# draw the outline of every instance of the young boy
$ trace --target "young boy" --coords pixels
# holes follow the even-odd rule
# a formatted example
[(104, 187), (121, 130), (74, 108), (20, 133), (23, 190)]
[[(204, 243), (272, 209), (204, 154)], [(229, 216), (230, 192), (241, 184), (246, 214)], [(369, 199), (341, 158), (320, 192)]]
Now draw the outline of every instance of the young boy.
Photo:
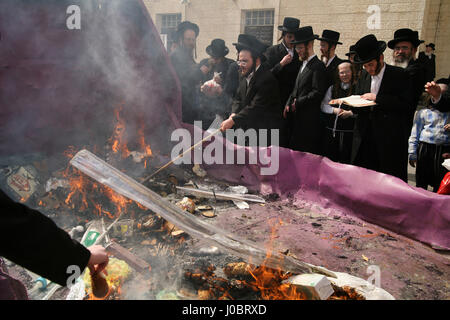
[[(416, 112), (413, 126), (409, 140), (409, 162), (412, 167), (416, 167), (416, 186), (426, 189), (430, 184), (433, 188), (433, 192), (437, 192), (440, 184), (447, 171), (442, 165), (443, 159), (443, 153), (450, 153), (450, 131), (446, 130), (450, 121), (450, 112), (443, 113), (437, 110), (431, 105), (427, 108), (422, 109)], [(448, 79), (441, 79), (437, 81), (443, 92), (448, 89)]]

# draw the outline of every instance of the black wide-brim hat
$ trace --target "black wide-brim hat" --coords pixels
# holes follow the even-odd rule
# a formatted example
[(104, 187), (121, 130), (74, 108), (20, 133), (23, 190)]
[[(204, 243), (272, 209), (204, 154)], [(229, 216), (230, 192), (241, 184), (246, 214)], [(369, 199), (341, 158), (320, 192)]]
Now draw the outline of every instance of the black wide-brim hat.
[(355, 45), (351, 45), (349, 48), (349, 52), (345, 54), (345, 55), (349, 57), (351, 54), (356, 54), (355, 47)]
[(269, 46), (263, 43), (254, 36), (253, 35), (243, 34), (238, 35), (238, 39), (237, 43), (233, 43), (239, 53), (242, 50), (248, 50), (252, 52), (256, 55), (260, 57), (262, 57), (264, 52), (266, 51)]
[(429, 44), (425, 46), (427, 47), (431, 47), (434, 51), (435, 49), (435, 44), (433, 43), (429, 43)]
[(176, 33), (178, 34), (178, 37), (181, 37), (187, 29), (188, 30), (193, 30), (195, 33), (197, 38), (199, 34), (199, 29), (198, 25), (189, 21), (182, 21), (177, 27)]
[(291, 42), (291, 43), (295, 45), (297, 44), (306, 43), (310, 41), (315, 40), (319, 38), (319, 36), (314, 34), (313, 29), (311, 26), (307, 26), (299, 29), (295, 34), (295, 40)]
[(318, 40), (323, 41), (330, 43), (337, 44), (342, 44), (340, 41), (339, 43), (340, 33), (332, 30), (323, 30), (322, 35)]
[(403, 29), (396, 30), (394, 33), (394, 39), (388, 42), (388, 46), (390, 49), (394, 49), (396, 44), (400, 42), (406, 41), (411, 42), (414, 47), (417, 48), (420, 44), (425, 42), (423, 40), (419, 40), (418, 33), (418, 32), (407, 28), (403, 28)]
[(283, 24), (282, 26), (278, 26), (278, 29), (281, 31), (289, 33), (294, 33), (298, 31), (300, 24), (300, 20), (295, 18), (290, 17), (286, 17), (283, 22)]
[(213, 39), (211, 43), (206, 49), (207, 54), (213, 57), (217, 58), (224, 57), (229, 53), (229, 49), (225, 46), (225, 41), (221, 39)]
[(385, 51), (387, 46), (385, 41), (378, 41), (375, 35), (371, 34), (362, 38), (355, 44), (355, 48), (356, 54), (354, 60), (355, 63), (362, 64), (368, 63), (372, 60), (376, 59)]

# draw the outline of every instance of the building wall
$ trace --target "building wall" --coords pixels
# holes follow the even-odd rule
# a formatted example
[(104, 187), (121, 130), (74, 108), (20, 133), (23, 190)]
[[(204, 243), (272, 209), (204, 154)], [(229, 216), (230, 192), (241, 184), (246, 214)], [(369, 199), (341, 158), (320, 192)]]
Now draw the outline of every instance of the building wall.
[[(197, 43), (197, 60), (207, 57), (205, 50), (213, 38), (221, 38), (225, 40), (230, 50), (229, 58), (235, 58), (236, 52), (232, 44), (237, 41), (238, 34), (243, 32), (244, 27), (242, 10), (255, 9), (275, 9), (273, 44), (281, 34), (277, 28), (286, 16), (296, 17), (301, 20), (301, 26), (311, 25), (315, 33), (320, 35), (324, 29), (332, 29), (340, 32), (343, 45), (338, 47), (337, 52), (338, 56), (345, 57), (348, 47), (363, 36), (372, 33), (376, 35), (378, 39), (388, 41), (393, 38), (394, 30), (401, 28), (410, 28), (414, 30), (418, 30), (421, 37), (427, 43), (432, 42), (436, 43), (437, 69), (438, 77), (448, 76), (450, 72), (450, 41), (446, 41), (450, 33), (450, 1), (446, 0), (291, 0), (187, 0), (188, 4), (181, 4), (181, 0), (144, 0), (155, 22), (157, 14), (166, 13), (182, 13), (182, 20), (189, 20), (198, 24), (200, 28), (200, 33)], [(369, 7), (375, 5), (380, 9), (380, 23), (377, 29), (370, 29), (368, 24), (376, 14), (373, 10), (369, 12)], [(385, 53), (386, 59), (389, 64), (392, 60), (392, 51), (388, 48)], [(319, 43), (316, 42), (315, 51), (319, 53)], [(419, 48), (424, 51), (424, 44)]]

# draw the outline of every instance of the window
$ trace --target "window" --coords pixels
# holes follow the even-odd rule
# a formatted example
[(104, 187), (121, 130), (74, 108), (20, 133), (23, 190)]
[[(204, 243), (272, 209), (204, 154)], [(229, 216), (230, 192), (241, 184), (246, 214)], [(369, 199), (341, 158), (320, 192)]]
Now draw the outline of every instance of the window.
[(177, 14), (162, 14), (158, 15), (157, 20), (159, 20), (160, 30), (161, 35), (166, 35), (167, 43), (167, 48), (170, 48), (172, 44), (174, 41), (173, 37), (173, 33), (175, 32), (178, 25), (181, 21), (181, 13)]
[(273, 42), (274, 13), (274, 9), (268, 10), (259, 10), (245, 11), (244, 19), (245, 23), (244, 33), (253, 35), (263, 42), (270, 46)]

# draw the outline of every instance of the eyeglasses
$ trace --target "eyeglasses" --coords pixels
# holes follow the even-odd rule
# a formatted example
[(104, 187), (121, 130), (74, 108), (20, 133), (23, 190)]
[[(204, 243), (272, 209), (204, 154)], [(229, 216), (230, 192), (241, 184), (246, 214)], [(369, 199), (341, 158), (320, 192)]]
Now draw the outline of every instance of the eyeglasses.
[(394, 46), (394, 51), (398, 51), (403, 50), (401, 51), (406, 51), (410, 50), (410, 47), (406, 46), (396, 46), (395, 48)]
[(246, 60), (238, 60), (237, 63), (239, 66), (245, 67), (248, 63), (248, 61)]

